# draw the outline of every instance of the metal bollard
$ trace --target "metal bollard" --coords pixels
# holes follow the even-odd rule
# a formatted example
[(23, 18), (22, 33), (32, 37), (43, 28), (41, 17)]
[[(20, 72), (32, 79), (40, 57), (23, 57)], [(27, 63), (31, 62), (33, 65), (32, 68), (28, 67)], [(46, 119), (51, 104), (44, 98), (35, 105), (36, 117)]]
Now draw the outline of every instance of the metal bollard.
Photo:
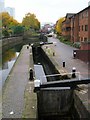
[(72, 78), (75, 78), (76, 76), (76, 68), (74, 66), (72, 69)]
[(38, 80), (34, 80), (34, 92), (36, 92), (40, 90), (40, 80), (36, 79)]
[(73, 56), (75, 59), (76, 55), (76, 51), (74, 51)]
[(27, 49), (29, 49), (29, 46), (27, 46)]
[(65, 67), (65, 62), (63, 60), (63, 67)]
[(53, 56), (55, 56), (55, 52), (53, 52)]
[(33, 71), (31, 67), (29, 72), (30, 74), (29, 80), (33, 80), (34, 79), (33, 76)]
[(46, 50), (48, 47), (49, 46), (46, 46)]

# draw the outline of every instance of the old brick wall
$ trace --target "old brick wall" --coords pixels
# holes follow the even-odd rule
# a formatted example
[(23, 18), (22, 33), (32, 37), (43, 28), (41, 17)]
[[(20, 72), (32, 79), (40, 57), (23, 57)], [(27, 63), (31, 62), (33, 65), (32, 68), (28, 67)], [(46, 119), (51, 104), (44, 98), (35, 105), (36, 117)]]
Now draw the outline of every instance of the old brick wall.
[(79, 17), (77, 13), (74, 20), (74, 42), (80, 41), (79, 40), (79, 19), (78, 21)]
[(73, 50), (77, 52), (76, 53), (75, 59), (79, 59), (85, 62), (90, 62), (90, 50)]
[(81, 42), (81, 48), (79, 49), (84, 50), (90, 50), (90, 42)]
[(88, 9), (88, 39), (90, 42), (90, 6)]

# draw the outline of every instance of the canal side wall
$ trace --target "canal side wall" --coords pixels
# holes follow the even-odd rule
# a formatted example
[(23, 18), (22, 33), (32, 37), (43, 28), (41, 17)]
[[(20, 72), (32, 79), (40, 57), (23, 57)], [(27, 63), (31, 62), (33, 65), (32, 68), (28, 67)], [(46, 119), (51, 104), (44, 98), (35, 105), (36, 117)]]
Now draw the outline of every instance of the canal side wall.
[(44, 58), (48, 63), (49, 65), (52, 69), (52, 71), (55, 71), (55, 73), (59, 74), (59, 69), (57, 68), (58, 66), (56, 62), (54, 61), (53, 60), (51, 56), (51, 58), (48, 56), (47, 55), (43, 49), (41, 47), (40, 52)]
[(39, 35), (35, 36), (30, 36), (25, 38), (24, 36), (15, 37), (5, 38), (1, 40), (0, 41), (1, 45), (0, 43), (0, 50), (4, 50), (1, 52), (3, 52), (9, 49), (10, 48), (14, 47), (15, 45), (22, 44), (22, 45), (27, 44), (31, 44), (36, 42), (37, 43), (43, 41), (43, 42), (47, 42), (47, 37), (43, 36), (43, 39), (41, 39)]
[(61, 74), (60, 80), (61, 79), (68, 79), (69, 77), (68, 73), (67, 73), (66, 69), (56, 62), (54, 58), (56, 57), (54, 56), (53, 55), (53, 51), (52, 54), (48, 54), (47, 51), (47, 50), (46, 46), (43, 46), (41, 50), (43, 55), (44, 55), (45, 59), (47, 60), (49, 65), (52, 67), (53, 71), (56, 71), (57, 74)]
[(74, 91), (74, 107), (76, 110), (78, 114), (80, 119), (83, 119), (81, 118), (88, 120), (89, 120), (90, 116), (90, 109), (89, 96), (89, 90), (88, 92), (89, 89), (84, 85), (80, 85), (82, 86), (79, 91), (77, 90)]
[(22, 43), (23, 41), (23, 37), (21, 36), (19, 37), (13, 37), (2, 39), (2, 46), (1, 46), (3, 51), (1, 52), (8, 50), (10, 48), (14, 47), (14, 46)]

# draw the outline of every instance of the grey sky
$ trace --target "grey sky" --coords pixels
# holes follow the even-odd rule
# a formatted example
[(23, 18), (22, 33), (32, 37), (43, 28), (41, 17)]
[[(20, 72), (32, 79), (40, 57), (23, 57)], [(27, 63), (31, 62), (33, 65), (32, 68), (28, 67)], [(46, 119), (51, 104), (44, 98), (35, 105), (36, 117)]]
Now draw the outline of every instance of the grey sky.
[(17, 19), (20, 23), (22, 20), (22, 19), (25, 15), (25, 14), (29, 12), (34, 13), (40, 22), (51, 22), (55, 23), (60, 17), (64, 17), (66, 14), (67, 13), (76, 13), (87, 7), (88, 5), (89, 0), (5, 0), (5, 6), (14, 7), (15, 9), (15, 19)]

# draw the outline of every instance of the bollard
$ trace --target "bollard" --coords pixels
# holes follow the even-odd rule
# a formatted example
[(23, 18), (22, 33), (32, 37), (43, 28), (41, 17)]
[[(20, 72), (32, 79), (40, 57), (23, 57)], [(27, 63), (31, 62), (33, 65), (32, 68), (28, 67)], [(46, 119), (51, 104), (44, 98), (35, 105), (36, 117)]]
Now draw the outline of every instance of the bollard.
[(63, 67), (65, 67), (65, 62), (63, 60)]
[(55, 52), (53, 52), (53, 56), (55, 56)]
[(33, 71), (31, 67), (29, 72), (30, 74), (29, 80), (33, 80)]
[(48, 47), (49, 46), (46, 46), (46, 50)]
[(34, 80), (34, 92), (36, 92), (40, 90), (40, 80), (36, 79), (38, 80)]
[(34, 44), (32, 42), (31, 46), (32, 48)]
[(73, 56), (75, 59), (76, 55), (76, 51), (74, 51)]
[(74, 66), (72, 69), (72, 78), (75, 78), (76, 76), (76, 68)]
[(29, 45), (30, 47), (30, 42)]
[(29, 46), (27, 46), (27, 49), (29, 49)]

